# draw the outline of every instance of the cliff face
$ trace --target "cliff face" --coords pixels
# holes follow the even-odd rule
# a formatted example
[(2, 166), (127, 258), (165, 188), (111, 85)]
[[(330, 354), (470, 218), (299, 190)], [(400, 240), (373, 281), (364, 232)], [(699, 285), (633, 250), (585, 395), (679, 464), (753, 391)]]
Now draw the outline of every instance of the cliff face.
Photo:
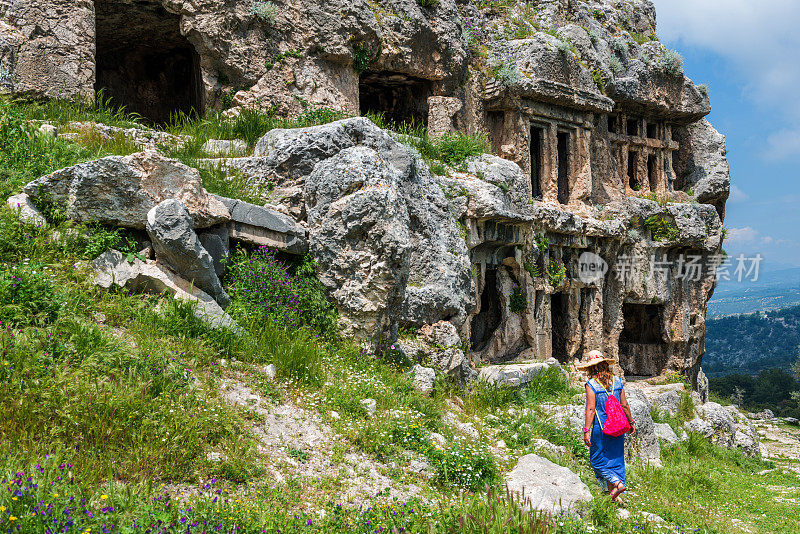
[[(266, 2), (195, 0), (16, 0), (2, 4), (0, 56), (6, 90), (38, 96), (89, 96), (96, 88), (156, 122), (178, 110), (257, 106), (291, 116), (318, 105), (351, 113), (382, 112), (390, 119), (424, 121), (432, 135), (471, 131), (486, 132), (498, 157), (485, 156), (443, 177), (404, 160), (390, 170), (373, 166), (398, 150), (362, 142), (370, 127), (351, 123), (357, 141), (327, 153), (303, 156), (307, 172), (277, 164), (277, 151), (306, 150), (310, 140), (286, 141), (279, 132), (255, 156), (272, 158), (268, 179), (278, 184), (271, 200), (308, 227), (327, 283), (352, 333), (378, 340), (393, 339), (399, 326), (421, 326), (447, 320), (457, 328), (475, 363), (510, 359), (522, 353), (568, 361), (595, 347), (617, 356), (628, 375), (654, 375), (678, 370), (697, 380), (702, 355), (706, 304), (715, 286), (714, 264), (720, 260), (724, 207), (730, 184), (724, 140), (703, 117), (711, 111), (706, 91), (684, 75), (679, 58), (655, 39), (655, 7), (647, 0), (484, 2), (443, 0), (424, 8), (413, 0)], [(396, 191), (399, 199), (347, 200), (353, 177), (334, 175), (347, 165), (357, 167), (371, 179)], [(367, 240), (340, 229), (363, 225)], [(325, 191), (333, 176), (342, 189), (337, 196)], [(323, 128), (314, 134), (328, 140), (335, 134)], [(378, 205), (385, 217), (369, 210)]]

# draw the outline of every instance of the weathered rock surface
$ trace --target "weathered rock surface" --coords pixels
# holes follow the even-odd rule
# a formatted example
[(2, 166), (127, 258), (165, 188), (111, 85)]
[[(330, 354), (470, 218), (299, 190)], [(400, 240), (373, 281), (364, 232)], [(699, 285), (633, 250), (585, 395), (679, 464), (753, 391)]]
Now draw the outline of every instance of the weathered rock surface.
[(45, 218), (38, 209), (37, 209), (28, 195), (24, 193), (19, 193), (21, 194), (13, 195), (7, 199), (7, 205), (13, 210), (19, 210), (19, 217), (22, 222), (37, 226), (41, 226), (47, 223)]
[(561, 367), (555, 359), (551, 359), (546, 362), (538, 361), (523, 361), (523, 362), (486, 366), (482, 367), (479, 372), (479, 379), (498, 386), (515, 387), (523, 386), (534, 379), (539, 373), (556, 366), (562, 373)]
[(573, 511), (582, 504), (591, 501), (592, 496), (588, 488), (575, 473), (544, 458), (533, 454), (529, 454), (520, 458), (514, 468), (504, 477), (509, 490), (519, 495), (523, 494), (528, 501), (523, 504), (524, 507), (556, 514), (568, 511)]
[(708, 402), (698, 407), (697, 411), (698, 417), (685, 423), (686, 430), (699, 433), (706, 437), (716, 444), (728, 448), (738, 448), (750, 456), (758, 456), (760, 452), (760, 440), (757, 432), (736, 409), (736, 416), (724, 407), (714, 402)]
[(202, 146), (202, 150), (213, 157), (227, 157), (244, 155), (248, 149), (247, 143), (241, 139), (227, 140), (208, 139)]
[(235, 322), (212, 297), (194, 285), (163, 266), (151, 261), (144, 262), (135, 257), (129, 262), (121, 252), (114, 250), (108, 250), (92, 262), (94, 283), (105, 289), (109, 289), (112, 285), (122, 288), (127, 288), (133, 292), (143, 292), (157, 294), (166, 293), (177, 299), (196, 303), (195, 314), (214, 327), (223, 327), (238, 331), (239, 327)]
[(193, 228), (193, 221), (188, 209), (179, 199), (169, 199), (163, 201), (148, 212), (146, 229), (151, 239), (157, 259), (212, 296), (223, 308), (231, 301), (224, 290), (216, 273), (213, 259), (203, 246)]
[(259, 142), (255, 151), (280, 162), (278, 169), (292, 169), (295, 174), (309, 173), (304, 182), (303, 193), (308, 218), (310, 250), (320, 266), (319, 279), (328, 288), (342, 315), (345, 332), (376, 342), (392, 337), (398, 320), (419, 325), (455, 316), (463, 319), (471, 298), (471, 280), (465, 244), (448, 209), (447, 200), (424, 164), (418, 161), (410, 151), (366, 119), (358, 118), (339, 121), (319, 127), (291, 131), (273, 130)]
[(656, 423), (654, 426), (654, 430), (657, 437), (670, 443), (677, 443), (680, 439), (670, 425), (666, 423)]
[(196, 228), (202, 228), (230, 219), (226, 207), (203, 189), (199, 172), (175, 160), (166, 158), (151, 150), (125, 156), (111, 156), (62, 169), (26, 184), (24, 190), (30, 197), (44, 199), (62, 205), (70, 219), (84, 223), (96, 222), (144, 230), (148, 212), (160, 202), (167, 199), (179, 199), (187, 208)]
[(626, 456), (639, 459), (646, 463), (661, 467), (661, 451), (655, 427), (650, 411), (650, 405), (646, 397), (641, 391), (631, 388), (626, 391), (626, 395), (636, 427), (636, 433), (626, 435)]
[(435, 381), (435, 373), (434, 369), (415, 364), (410, 371), (413, 377), (414, 383), (417, 389), (424, 393), (429, 393), (433, 390)]
[(290, 217), (275, 210), (235, 199), (212, 195), (217, 200), (221, 202), (228, 210), (230, 214), (230, 221), (227, 226), (230, 238), (252, 244), (299, 254), (308, 251), (307, 232)]

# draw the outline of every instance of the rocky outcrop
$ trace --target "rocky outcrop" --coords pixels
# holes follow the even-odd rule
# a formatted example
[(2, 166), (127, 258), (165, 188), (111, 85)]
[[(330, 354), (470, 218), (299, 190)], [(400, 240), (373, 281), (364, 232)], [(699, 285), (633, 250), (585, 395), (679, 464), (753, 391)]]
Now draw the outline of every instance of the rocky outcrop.
[(240, 328), (234, 321), (211, 296), (167, 268), (152, 261), (142, 261), (134, 256), (129, 261), (125, 254), (115, 250), (108, 250), (92, 262), (94, 283), (105, 289), (113, 287), (126, 288), (134, 293), (139, 292), (157, 294), (167, 294), (176, 299), (195, 303), (194, 314), (213, 327), (224, 327), (239, 332)]
[(636, 458), (646, 463), (661, 467), (661, 451), (655, 427), (650, 411), (650, 405), (643, 393), (635, 389), (627, 389), (626, 395), (635, 424), (636, 430), (635, 434), (626, 434), (626, 456), (630, 458)]
[(687, 431), (696, 432), (706, 437), (713, 443), (728, 448), (736, 448), (751, 456), (758, 456), (760, 452), (760, 441), (757, 431), (748, 423), (746, 419), (735, 407), (729, 410), (715, 402), (708, 402), (698, 407), (697, 416), (693, 420), (686, 422), (684, 426)]
[(479, 379), (490, 384), (506, 387), (520, 387), (532, 381), (539, 373), (547, 370), (553, 367), (565, 374), (556, 360), (552, 358), (544, 362), (538, 361), (524, 361), (505, 364), (485, 366), (480, 369), (479, 374)]
[(577, 508), (591, 501), (592, 497), (588, 487), (581, 480), (579, 476), (565, 467), (560, 466), (540, 456), (533, 454), (527, 454), (519, 459), (516, 465), (504, 478), (508, 489), (521, 499), (521, 505), (526, 508), (557, 514), (564, 513), (570, 511), (575, 512)]
[(179, 199), (187, 208), (195, 227), (204, 228), (229, 219), (229, 214), (224, 205), (204, 190), (199, 172), (175, 160), (166, 158), (153, 151), (146, 151), (126, 156), (111, 156), (62, 169), (33, 181), (26, 185), (23, 191), (31, 197), (46, 202), (52, 202), (64, 208), (67, 217), (75, 221), (88, 223), (95, 222), (144, 230), (148, 212), (164, 199)]
[(187, 207), (178, 199), (166, 199), (148, 211), (146, 229), (151, 239), (157, 259), (210, 295), (224, 308), (229, 304), (230, 300), (223, 288), (215, 270), (214, 261), (199, 239), (193, 228), (193, 220)]

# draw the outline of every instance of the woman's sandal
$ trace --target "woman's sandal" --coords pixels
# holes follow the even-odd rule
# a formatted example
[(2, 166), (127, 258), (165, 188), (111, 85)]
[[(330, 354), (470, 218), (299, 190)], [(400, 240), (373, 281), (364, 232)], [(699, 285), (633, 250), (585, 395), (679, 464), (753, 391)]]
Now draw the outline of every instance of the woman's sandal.
[(621, 494), (625, 492), (627, 488), (621, 483), (616, 483), (614, 488), (609, 494), (612, 501), (623, 502), (620, 500), (618, 500)]

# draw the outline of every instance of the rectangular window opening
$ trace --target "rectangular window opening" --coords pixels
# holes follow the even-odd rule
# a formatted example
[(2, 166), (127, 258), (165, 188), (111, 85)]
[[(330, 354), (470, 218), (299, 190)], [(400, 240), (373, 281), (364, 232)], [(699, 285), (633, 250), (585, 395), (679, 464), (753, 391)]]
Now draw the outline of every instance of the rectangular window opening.
[(648, 178), (650, 190), (654, 192), (658, 190), (658, 176), (657, 169), (656, 165), (657, 159), (655, 155), (651, 155), (648, 157), (647, 164)]
[(629, 186), (632, 190), (637, 191), (641, 188), (640, 184), (637, 178), (638, 154), (636, 151), (629, 151), (628, 154), (627, 170), (628, 182)]
[(568, 204), (570, 195), (569, 186), (570, 154), (570, 132), (559, 132), (557, 135), (558, 181), (557, 179), (558, 193), (558, 202), (562, 204)]
[(532, 127), (530, 134), (530, 154), (531, 176), (531, 187), (532, 197), (537, 200), (541, 200), (543, 196), (542, 179), (543, 166), (542, 164), (543, 152), (542, 148), (544, 136), (544, 129), (539, 127)]
[(628, 119), (626, 122), (626, 131), (627, 135), (632, 136), (639, 136), (639, 119)]
[(646, 129), (646, 134), (648, 138), (655, 139), (658, 137), (657, 134), (657, 124), (655, 123), (649, 123), (648, 121)]
[(618, 131), (618, 117), (616, 116), (610, 116), (612, 115), (608, 116), (608, 131), (611, 133), (617, 133)]

